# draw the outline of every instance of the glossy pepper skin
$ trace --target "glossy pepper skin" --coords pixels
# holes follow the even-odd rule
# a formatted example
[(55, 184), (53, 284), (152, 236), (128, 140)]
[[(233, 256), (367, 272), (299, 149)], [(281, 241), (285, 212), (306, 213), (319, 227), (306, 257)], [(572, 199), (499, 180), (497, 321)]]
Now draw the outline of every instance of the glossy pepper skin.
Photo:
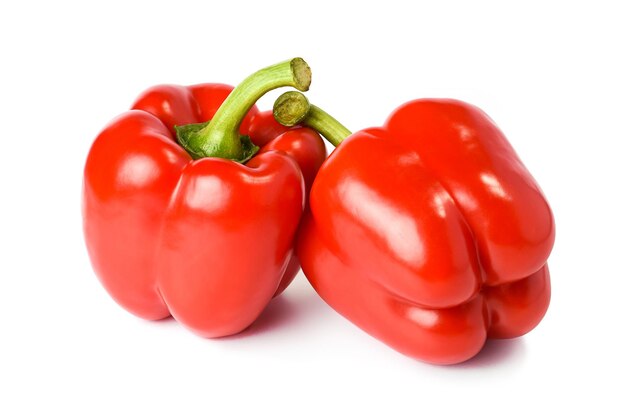
[(546, 262), (553, 245), (555, 234), (553, 215), (544, 195), (505, 137), (489, 117), (478, 108), (460, 101), (423, 99), (407, 103), (395, 110), (383, 127), (363, 130), (350, 136), (338, 146), (320, 170), (311, 191), (310, 208), (300, 228), (297, 251), (305, 274), (315, 289), (329, 305), (368, 333), (408, 356), (435, 364), (461, 363), (477, 354), (488, 338), (511, 338), (525, 334), (537, 325), (547, 310), (550, 298), (550, 278)]
[(305, 180), (309, 185), (325, 157), (324, 145), (317, 133), (307, 128), (287, 129), (277, 124), (268, 112), (260, 112), (253, 106), (241, 124), (239, 131), (263, 148), (245, 164), (219, 158), (203, 158), (195, 160), (175, 141), (174, 126), (203, 122), (212, 118), (233, 87), (221, 84), (202, 84), (188, 87), (169, 85), (156, 86), (143, 93), (130, 110), (114, 120), (98, 135), (89, 153), (84, 172), (83, 201), (84, 232), (89, 255), (98, 277), (111, 296), (128, 311), (142, 318), (154, 320), (171, 316), (196, 333), (205, 337), (216, 337), (234, 334), (246, 328), (256, 319), (272, 297), (284, 290), (300, 268), (293, 254), (293, 240), (303, 209), (305, 194)]

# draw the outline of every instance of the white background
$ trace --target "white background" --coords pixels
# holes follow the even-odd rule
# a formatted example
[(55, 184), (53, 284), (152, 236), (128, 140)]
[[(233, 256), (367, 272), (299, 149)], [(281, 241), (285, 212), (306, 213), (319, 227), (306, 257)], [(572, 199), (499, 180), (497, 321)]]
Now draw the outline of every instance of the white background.
[[(623, 339), (626, 315), (624, 156), (626, 110), (625, 15), (615, 2), (413, 2), (375, 1), (325, 7), (313, 0), (244, 4), (228, 1), (190, 3), (178, 0), (169, 5), (153, 2), (140, 5), (81, 2), (3, 2), (0, 8), (0, 117), (2, 122), (0, 160), (0, 416), (454, 416), (543, 416), (579, 412), (586, 416), (625, 416), (624, 385), (626, 346)], [(145, 87), (160, 83), (238, 82), (256, 69), (297, 55), (306, 58), (314, 72), (309, 98), (355, 130), (380, 124), (397, 105), (417, 97), (454, 97), (479, 105), (498, 123), (544, 190), (555, 212), (558, 238), (550, 260), (554, 299), (543, 323), (522, 339), (490, 343), (479, 356), (457, 367), (436, 367), (405, 358), (362, 332), (322, 303), (301, 274), (281, 298), (273, 302), (254, 326), (239, 336), (212, 341), (196, 337), (171, 320), (150, 323), (131, 316), (112, 302), (92, 272), (82, 240), (80, 198), (83, 164), (92, 140), (109, 120), (124, 110)], [(259, 106), (269, 109), (277, 92), (263, 98)]]

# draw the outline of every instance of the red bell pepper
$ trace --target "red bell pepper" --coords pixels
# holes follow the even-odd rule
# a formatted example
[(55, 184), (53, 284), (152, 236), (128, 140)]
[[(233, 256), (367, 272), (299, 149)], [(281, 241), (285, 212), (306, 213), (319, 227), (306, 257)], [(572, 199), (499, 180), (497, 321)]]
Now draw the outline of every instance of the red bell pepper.
[(287, 129), (277, 124), (269, 112), (259, 112), (253, 104), (267, 91), (285, 85), (307, 91), (310, 81), (310, 71), (303, 59), (294, 59), (262, 70), (249, 77), (235, 89), (223, 84), (202, 84), (189, 87), (165, 85), (152, 88), (141, 95), (130, 110), (113, 120), (98, 136), (91, 147), (84, 170), (83, 207), (85, 241), (95, 272), (110, 295), (129, 312), (146, 319), (160, 319), (171, 315), (200, 336), (217, 337), (236, 333), (251, 325), (272, 298), (287, 286), (299, 269), (293, 250), (293, 240), (303, 209), (306, 180), (309, 184), (325, 157), (324, 143), (316, 132), (307, 128)]
[(553, 215), (544, 195), (505, 137), (488, 116), (476, 107), (456, 100), (417, 100), (404, 104), (394, 111), (383, 127), (366, 129), (353, 134), (322, 110), (309, 104), (301, 93), (293, 92), (280, 96), (275, 105), (276, 119), (285, 124), (303, 123), (318, 130), (337, 147), (321, 168), (311, 189), (310, 208), (301, 226), (296, 250), (305, 274), (315, 289), (329, 305), (367, 332), (404, 354), (432, 363), (449, 364), (462, 362), (477, 354), (488, 338), (510, 338), (525, 334), (537, 325), (546, 312), (550, 298), (550, 282), (547, 262), (555, 237)]

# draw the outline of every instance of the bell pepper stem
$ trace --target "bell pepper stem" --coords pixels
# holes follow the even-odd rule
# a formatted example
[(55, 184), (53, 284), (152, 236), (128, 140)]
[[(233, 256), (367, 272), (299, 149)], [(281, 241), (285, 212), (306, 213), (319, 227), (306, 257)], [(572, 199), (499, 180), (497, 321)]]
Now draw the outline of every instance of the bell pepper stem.
[(205, 123), (177, 126), (176, 130), (179, 143), (195, 158), (212, 157), (218, 157), (243, 162), (252, 157), (258, 148), (251, 143), (249, 138), (241, 136), (239, 132), (240, 125), (248, 112), (253, 106), (265, 93), (280, 87), (293, 87), (301, 91), (307, 91), (311, 82), (311, 72), (307, 63), (301, 58), (295, 58), (262, 69), (249, 76), (234, 89), (219, 108), (211, 120)]
[(336, 147), (346, 138), (351, 135), (351, 132), (337, 120), (320, 108), (309, 103), (308, 99), (302, 93), (291, 91), (283, 94), (274, 102), (273, 113), (276, 120), (284, 126), (305, 125), (317, 131)]

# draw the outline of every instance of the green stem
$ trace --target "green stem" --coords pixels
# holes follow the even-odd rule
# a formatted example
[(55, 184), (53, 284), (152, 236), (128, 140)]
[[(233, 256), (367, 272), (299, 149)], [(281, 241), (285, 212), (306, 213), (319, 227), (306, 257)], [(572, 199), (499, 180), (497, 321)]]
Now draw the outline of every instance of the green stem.
[(248, 137), (242, 137), (238, 132), (243, 119), (255, 103), (266, 93), (276, 88), (290, 86), (302, 91), (307, 91), (311, 82), (311, 71), (306, 62), (300, 58), (295, 58), (268, 67), (260, 70), (248, 77), (232, 91), (209, 122), (180, 126), (176, 127), (178, 141), (194, 158), (217, 157), (243, 162), (252, 157), (259, 148), (252, 145)]
[(298, 124), (307, 126), (317, 131), (336, 147), (346, 138), (351, 135), (351, 132), (337, 120), (320, 108), (309, 103), (308, 99), (302, 94), (298, 92), (293, 91), (282, 94), (277, 100), (274, 105), (273, 111), (275, 119), (284, 126), (293, 126)]

